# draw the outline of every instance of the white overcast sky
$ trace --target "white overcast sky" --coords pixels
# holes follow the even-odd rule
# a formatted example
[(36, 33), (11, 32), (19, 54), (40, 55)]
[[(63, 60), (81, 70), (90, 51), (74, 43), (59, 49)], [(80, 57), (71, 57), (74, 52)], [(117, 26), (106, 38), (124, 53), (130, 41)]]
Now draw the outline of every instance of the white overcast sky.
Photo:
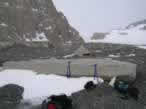
[(146, 19), (146, 0), (53, 0), (54, 3), (57, 9), (57, 10), (62, 11), (67, 18), (70, 24), (78, 30), (82, 36), (90, 36), (95, 32), (107, 32), (113, 29), (115, 29), (126, 26), (130, 23), (140, 20)]

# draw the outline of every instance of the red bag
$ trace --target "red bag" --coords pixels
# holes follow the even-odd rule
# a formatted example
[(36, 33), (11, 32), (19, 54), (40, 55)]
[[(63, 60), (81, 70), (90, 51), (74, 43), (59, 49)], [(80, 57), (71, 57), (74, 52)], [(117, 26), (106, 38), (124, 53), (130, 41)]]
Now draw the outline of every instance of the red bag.
[(56, 109), (56, 108), (55, 104), (49, 104), (48, 107), (48, 109)]

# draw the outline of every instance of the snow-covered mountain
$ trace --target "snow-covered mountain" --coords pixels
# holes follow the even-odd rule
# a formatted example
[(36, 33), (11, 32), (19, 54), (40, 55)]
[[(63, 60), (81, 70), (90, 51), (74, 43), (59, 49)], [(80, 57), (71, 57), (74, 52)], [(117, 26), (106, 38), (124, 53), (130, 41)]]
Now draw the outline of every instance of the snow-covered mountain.
[(143, 20), (143, 22), (141, 21), (131, 24), (124, 29), (122, 29), (112, 30), (109, 34), (108, 33), (104, 39), (94, 40), (90, 39), (89, 42), (105, 43), (123, 44), (135, 45), (144, 46), (146, 45), (146, 20)]
[[(132, 23), (126, 27), (127, 29), (133, 27), (135, 27), (142, 24), (146, 24), (146, 19), (142, 20)], [(146, 26), (142, 29), (146, 30)]]

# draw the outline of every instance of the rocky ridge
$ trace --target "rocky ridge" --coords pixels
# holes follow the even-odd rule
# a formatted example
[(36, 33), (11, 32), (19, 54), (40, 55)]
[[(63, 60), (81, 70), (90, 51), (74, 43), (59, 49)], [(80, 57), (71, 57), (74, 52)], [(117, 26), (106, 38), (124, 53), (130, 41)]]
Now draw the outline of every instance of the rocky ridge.
[(70, 49), (75, 49), (81, 45), (84, 41), (83, 40), (80, 36), (79, 32), (75, 29), (68, 23), (67, 19), (62, 12), (57, 11), (52, 1), (53, 0), (4, 0), (0, 0), (0, 48), (10, 47), (17, 44), (22, 44), (29, 47), (33, 47), (37, 48), (41, 47), (46, 48), (51, 51), (53, 48), (57, 51), (59, 51), (55, 49), (62, 49), (63, 51), (67, 51)]

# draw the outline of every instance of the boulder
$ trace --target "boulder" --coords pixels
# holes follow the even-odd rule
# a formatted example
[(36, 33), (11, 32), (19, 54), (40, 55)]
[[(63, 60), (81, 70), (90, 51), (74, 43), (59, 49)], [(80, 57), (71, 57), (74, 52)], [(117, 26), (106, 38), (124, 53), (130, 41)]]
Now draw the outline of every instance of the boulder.
[(6, 85), (0, 88), (0, 109), (15, 109), (15, 108), (20, 102), (23, 97), (24, 88), (20, 86), (13, 84), (9, 84), (7, 85)]

